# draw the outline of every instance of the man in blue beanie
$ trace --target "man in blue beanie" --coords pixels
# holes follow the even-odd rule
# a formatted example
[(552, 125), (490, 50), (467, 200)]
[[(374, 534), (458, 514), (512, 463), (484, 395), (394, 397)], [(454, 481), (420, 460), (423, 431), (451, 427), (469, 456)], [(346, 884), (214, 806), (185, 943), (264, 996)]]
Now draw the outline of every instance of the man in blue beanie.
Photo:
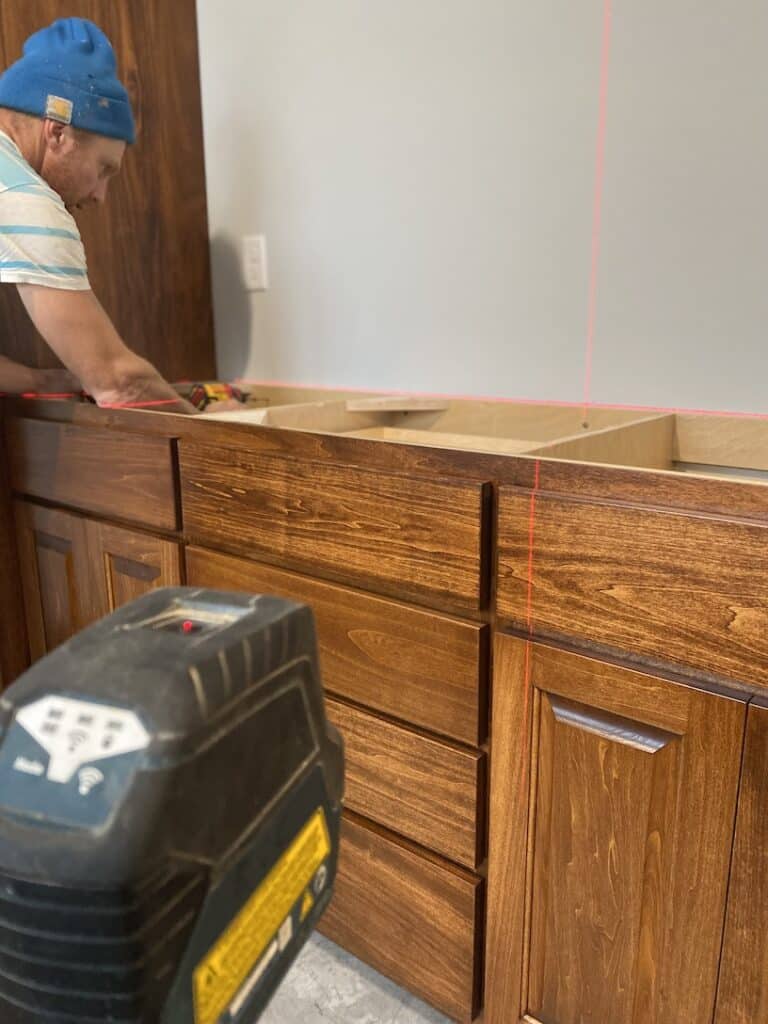
[(0, 283), (15, 284), (36, 328), (69, 371), (35, 370), (0, 356), (0, 392), (13, 393), (87, 390), (100, 405), (143, 405), (188, 413), (195, 412), (147, 361), (128, 349), (89, 286), (84, 246), (71, 211), (105, 201), (110, 180), (119, 172), (126, 146), (135, 142), (134, 119), (128, 95), (118, 78), (114, 51), (108, 39), (95, 24), (80, 18), (63, 18), (32, 35), (25, 44), (23, 56), (0, 77)]

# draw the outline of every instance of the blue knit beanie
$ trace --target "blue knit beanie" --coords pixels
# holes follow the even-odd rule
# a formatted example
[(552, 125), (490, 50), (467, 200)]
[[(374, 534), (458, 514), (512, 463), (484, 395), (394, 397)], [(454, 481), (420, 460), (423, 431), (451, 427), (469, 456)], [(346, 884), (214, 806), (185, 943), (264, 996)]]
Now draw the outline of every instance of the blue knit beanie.
[(134, 143), (135, 139), (135, 125), (128, 94), (118, 78), (115, 54), (107, 37), (96, 25), (85, 19), (71, 17), (58, 20), (33, 35), (25, 42), (23, 56), (0, 77), (0, 106), (40, 117), (48, 117), (90, 132)]

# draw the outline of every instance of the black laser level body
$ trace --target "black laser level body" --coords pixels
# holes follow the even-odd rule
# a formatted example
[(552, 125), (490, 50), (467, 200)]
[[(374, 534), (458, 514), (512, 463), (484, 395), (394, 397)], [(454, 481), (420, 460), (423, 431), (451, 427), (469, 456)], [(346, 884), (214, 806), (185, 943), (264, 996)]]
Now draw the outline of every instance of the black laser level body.
[(4, 693), (0, 702), (0, 1021), (12, 1024), (253, 1024), (330, 900), (336, 871), (343, 781), (342, 741), (325, 716), (312, 613), (307, 607), (276, 598), (185, 588), (155, 590), (92, 626), (38, 662)]

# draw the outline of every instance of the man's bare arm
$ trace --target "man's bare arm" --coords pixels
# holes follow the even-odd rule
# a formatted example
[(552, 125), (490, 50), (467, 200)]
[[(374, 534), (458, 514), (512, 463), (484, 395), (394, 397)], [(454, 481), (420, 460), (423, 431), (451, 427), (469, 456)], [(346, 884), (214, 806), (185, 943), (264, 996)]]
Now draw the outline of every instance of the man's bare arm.
[(64, 365), (79, 379), (87, 392), (102, 406), (135, 405), (158, 403), (158, 408), (172, 412), (195, 413), (194, 407), (180, 398), (149, 362), (130, 350), (121, 339), (110, 319), (92, 291), (71, 291), (35, 285), (19, 284), (17, 288), (28, 313), (39, 332)]
[(33, 393), (40, 394), (75, 395), (81, 390), (79, 382), (69, 371), (60, 369), (38, 369), (17, 363), (4, 356), (0, 356), (0, 394), (22, 394)]

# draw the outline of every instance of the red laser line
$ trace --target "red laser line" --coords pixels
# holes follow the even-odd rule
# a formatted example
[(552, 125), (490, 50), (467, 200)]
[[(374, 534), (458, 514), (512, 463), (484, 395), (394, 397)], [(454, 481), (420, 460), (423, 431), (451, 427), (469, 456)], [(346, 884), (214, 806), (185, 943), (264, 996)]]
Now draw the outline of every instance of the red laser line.
[(33, 400), (40, 399), (48, 400), (46, 399), (71, 399), (77, 397), (76, 393), (43, 393), (28, 392), (20, 394), (20, 398)]
[[(385, 391), (378, 389), (362, 387), (348, 388), (336, 388), (326, 385), (301, 384), (293, 382), (260, 380), (237, 378), (234, 384), (245, 387), (262, 387), (289, 388), (298, 390), (331, 391), (347, 390), (372, 395), (395, 395), (405, 397), (424, 398), (461, 401), (474, 401), (488, 403), (499, 403), (579, 409), (583, 411), (583, 402), (517, 397), (482, 396), (483, 395), (399, 390), (393, 389)], [(629, 404), (590, 402), (591, 409), (648, 413), (673, 414), (677, 413), (707, 416), (724, 416), (755, 419), (768, 419), (768, 413), (749, 412), (732, 410), (699, 409), (688, 407), (670, 407)]]
[(607, 106), (612, 14), (611, 7), (611, 0), (605, 0), (601, 64), (599, 110), (592, 243), (592, 251), (589, 294), (589, 306), (584, 389), (584, 420), (586, 421), (590, 404), (597, 302), (602, 216), (602, 204), (604, 188), (605, 146), (607, 123)]

